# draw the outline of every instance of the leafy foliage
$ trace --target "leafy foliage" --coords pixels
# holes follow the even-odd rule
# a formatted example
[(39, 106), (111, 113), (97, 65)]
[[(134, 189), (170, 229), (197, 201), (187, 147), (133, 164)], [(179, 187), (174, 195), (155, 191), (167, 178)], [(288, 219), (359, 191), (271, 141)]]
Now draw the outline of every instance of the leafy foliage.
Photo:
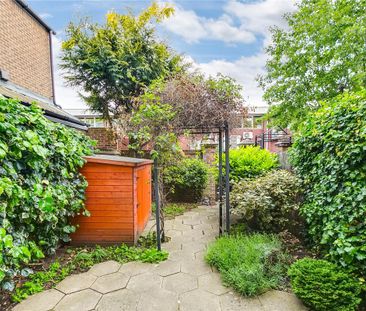
[(288, 274), (290, 278), (293, 291), (311, 310), (318, 311), (352, 311), (356, 310), (361, 301), (360, 296), (361, 290), (361, 286), (358, 280), (348, 274), (334, 264), (323, 260), (304, 258), (294, 263), (289, 269)]
[(323, 103), (321, 108), (316, 112), (309, 115), (307, 120), (301, 128), (293, 146), (291, 156), (295, 170), (302, 180), (305, 188), (305, 203), (301, 209), (302, 214), (309, 225), (309, 232), (315, 242), (331, 259), (360, 273), (366, 275), (366, 249), (365, 245), (366, 235), (366, 186), (365, 182), (366, 170), (366, 91), (363, 90), (355, 94), (347, 93)]
[(88, 269), (98, 263), (109, 260), (114, 260), (123, 264), (124, 263), (132, 261), (138, 261), (152, 263), (157, 263), (161, 261), (166, 260), (168, 256), (167, 252), (156, 250), (155, 246), (151, 247), (129, 247), (124, 244), (117, 246), (103, 247), (97, 246), (91, 249), (84, 249), (73, 251), (71, 253), (72, 260), (63, 266), (57, 261), (51, 264), (47, 270), (38, 272), (30, 275), (28, 280), (19, 287), (16, 290), (12, 297), (13, 301), (18, 302), (25, 299), (32, 294), (43, 291), (46, 285), (50, 285), (54, 286), (70, 274), (76, 271), (83, 271)]
[(240, 293), (246, 296), (251, 296), (261, 294), (270, 289), (277, 288), (284, 284), (289, 259), (288, 255), (281, 251), (281, 243), (275, 236), (262, 234), (255, 234), (246, 236), (244, 235), (226, 236), (220, 237), (209, 247), (205, 258), (208, 263), (218, 269), (221, 274), (224, 284), (232, 287)]
[(242, 86), (233, 79), (227, 76), (220, 74), (214, 77), (207, 78), (200, 74), (195, 73), (193, 74), (179, 74), (166, 81), (165, 87), (157, 93), (161, 99), (162, 103), (169, 104), (176, 113), (174, 124), (176, 131), (183, 132), (189, 129), (201, 129), (224, 126), (225, 122), (229, 122), (231, 126), (235, 126), (235, 122), (237, 122), (237, 114), (246, 112), (243, 106)]
[(153, 157), (158, 157), (162, 165), (168, 165), (180, 157), (180, 148), (178, 144), (177, 137), (174, 131), (174, 121), (176, 113), (169, 104), (162, 103), (161, 99), (156, 93), (157, 89), (160, 89), (164, 87), (164, 81), (155, 81), (139, 98), (140, 103), (137, 109), (132, 114), (130, 119), (129, 148), (137, 152), (141, 152), (147, 146), (149, 146)]
[(92, 142), (85, 136), (75, 131), (49, 121), (43, 116), (43, 112), (35, 105), (27, 107), (12, 99), (0, 98), (0, 237), (0, 282), (3, 281), (3, 288), (12, 289), (13, 285), (5, 281), (19, 273), (22, 265), (43, 257), (43, 251), (52, 254), (60, 241), (69, 242), (69, 234), (76, 229), (69, 224), (69, 218), (84, 210), (84, 192), (87, 184), (78, 170), (84, 163), (83, 155), (91, 154)]
[(294, 174), (284, 170), (274, 170), (263, 176), (250, 180), (242, 180), (234, 184), (231, 194), (232, 212), (240, 216), (253, 227), (260, 230), (279, 232), (283, 230), (293, 228), (298, 232), (301, 227), (299, 224), (298, 213), (301, 194), (301, 183)]
[(110, 120), (112, 116), (116, 117), (126, 112), (133, 110), (133, 97), (140, 95), (145, 87), (150, 85), (152, 81), (168, 76), (173, 73), (181, 70), (180, 57), (173, 54), (165, 44), (157, 39), (155, 32), (154, 23), (159, 23), (173, 14), (174, 9), (168, 5), (160, 7), (156, 2), (135, 17), (131, 12), (122, 16), (114, 12), (107, 13), (105, 25), (95, 24), (87, 20), (81, 22), (77, 25), (71, 23), (66, 30), (67, 40), (63, 42), (62, 68), (66, 70), (66, 78), (70, 85), (80, 88), (83, 92), (83, 98), (91, 108), (102, 113), (104, 117)]
[(208, 180), (208, 167), (202, 160), (193, 158), (185, 158), (177, 163), (166, 168), (163, 172), (163, 176), (165, 187), (170, 194), (172, 198), (185, 198), (187, 193), (195, 202), (201, 199)]
[(271, 104), (269, 115), (272, 123), (285, 127), (290, 124), (294, 129), (304, 120), (308, 112), (318, 109), (320, 101), (332, 98), (346, 90), (355, 91), (366, 85), (366, 74), (365, 67), (366, 51), (364, 47), (366, 32), (366, 22), (364, 15), (366, 4), (365, 0), (337, 0), (333, 1), (323, 0), (316, 1), (310, 0), (302, 0), (298, 5), (298, 10), (292, 14), (286, 16), (289, 26), (286, 30), (273, 28), (272, 44), (267, 48), (267, 53), (270, 57), (267, 63), (267, 73), (259, 80), (265, 91), (264, 99)]
[[(236, 149), (230, 150), (229, 156), (230, 172), (230, 180), (234, 181), (238, 181), (245, 178), (251, 178), (259, 176), (272, 169), (278, 167), (278, 158), (276, 154), (272, 153), (265, 149), (260, 149), (260, 147), (249, 146), (245, 147), (241, 147)], [(223, 163), (225, 163), (225, 154), (223, 158)]]

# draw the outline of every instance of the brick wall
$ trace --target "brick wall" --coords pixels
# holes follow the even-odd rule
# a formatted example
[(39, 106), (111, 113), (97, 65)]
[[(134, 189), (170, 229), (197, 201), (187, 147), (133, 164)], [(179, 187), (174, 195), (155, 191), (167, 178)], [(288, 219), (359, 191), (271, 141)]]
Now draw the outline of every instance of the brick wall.
[(112, 151), (116, 152), (119, 150), (118, 146), (117, 141), (114, 134), (111, 129), (105, 128), (89, 128), (87, 132), (87, 135), (92, 139), (97, 141), (97, 148), (101, 150), (102, 151)]
[(32, 16), (13, 0), (0, 0), (0, 68), (9, 72), (11, 82), (38, 94), (51, 99), (52, 97), (52, 84), (49, 39), (49, 34), (47, 30), (35, 20)]

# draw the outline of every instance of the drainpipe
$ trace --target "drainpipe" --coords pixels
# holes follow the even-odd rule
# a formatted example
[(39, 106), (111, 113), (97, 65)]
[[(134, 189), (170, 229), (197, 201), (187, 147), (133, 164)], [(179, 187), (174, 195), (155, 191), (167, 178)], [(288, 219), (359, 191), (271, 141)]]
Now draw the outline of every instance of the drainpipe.
[(55, 93), (55, 89), (54, 72), (53, 55), (52, 39), (52, 35), (56, 34), (54, 31), (50, 30), (49, 33), (49, 39), (50, 57), (51, 77), (52, 85), (52, 95), (53, 103), (56, 107), (57, 106), (56, 102)]

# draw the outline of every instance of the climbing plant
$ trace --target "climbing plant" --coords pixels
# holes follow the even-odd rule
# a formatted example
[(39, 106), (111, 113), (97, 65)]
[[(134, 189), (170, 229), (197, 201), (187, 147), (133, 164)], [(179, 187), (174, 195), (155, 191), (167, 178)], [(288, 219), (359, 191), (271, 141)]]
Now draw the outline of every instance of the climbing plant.
[(366, 186), (365, 182), (366, 170), (366, 90), (355, 93), (346, 93), (326, 102), (322, 102), (322, 107), (316, 112), (309, 114), (306, 122), (302, 125), (292, 148), (291, 159), (295, 170), (302, 180), (305, 193), (305, 203), (301, 209), (301, 211), (309, 225), (309, 232), (315, 243), (328, 258), (360, 274), (366, 275), (366, 249), (365, 245), (366, 233)]
[(51, 122), (44, 117), (43, 112), (36, 104), (27, 107), (15, 100), (0, 97), (0, 104), (0, 273), (0, 280), (5, 288), (11, 289), (13, 285), (9, 280), (18, 273), (29, 273), (29, 270), (20, 270), (24, 264), (44, 256), (43, 253), (53, 253), (60, 242), (66, 242), (70, 240), (69, 236), (76, 228), (70, 224), (70, 217), (80, 213), (88, 214), (84, 207), (84, 194), (87, 183), (78, 171), (84, 163), (83, 156), (91, 154), (93, 145), (92, 141), (82, 134), (65, 126)]

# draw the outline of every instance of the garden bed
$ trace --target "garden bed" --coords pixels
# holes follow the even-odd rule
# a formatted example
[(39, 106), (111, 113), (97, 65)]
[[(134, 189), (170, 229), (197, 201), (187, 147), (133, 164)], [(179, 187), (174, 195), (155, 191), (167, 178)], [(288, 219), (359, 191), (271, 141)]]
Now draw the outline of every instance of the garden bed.
[(305, 245), (307, 243), (286, 230), (276, 234), (271, 234), (253, 231), (242, 223), (237, 223), (232, 225), (231, 236), (223, 236), (213, 243), (209, 249), (205, 260), (220, 271), (224, 284), (233, 287), (236, 291), (245, 296), (254, 296), (259, 295), (269, 290), (274, 289), (291, 292), (290, 280), (287, 275), (287, 271), (291, 264), (298, 260), (306, 257), (317, 258), (317, 254)]
[(159, 262), (165, 260), (168, 254), (164, 251), (160, 252), (155, 249), (155, 235), (148, 235), (150, 236), (140, 238), (138, 247), (130, 247), (126, 245), (103, 247), (98, 246), (78, 248), (69, 246), (64, 246), (58, 249), (55, 254), (47, 257), (40, 261), (29, 265), (34, 272), (26, 277), (20, 276), (15, 279), (16, 287), (13, 292), (5, 291), (0, 291), (0, 310), (10, 310), (19, 302), (25, 299), (30, 295), (52, 288), (69, 275), (81, 273), (86, 271), (95, 264), (109, 260), (114, 260), (121, 263), (125, 263), (130, 261), (155, 262)]

